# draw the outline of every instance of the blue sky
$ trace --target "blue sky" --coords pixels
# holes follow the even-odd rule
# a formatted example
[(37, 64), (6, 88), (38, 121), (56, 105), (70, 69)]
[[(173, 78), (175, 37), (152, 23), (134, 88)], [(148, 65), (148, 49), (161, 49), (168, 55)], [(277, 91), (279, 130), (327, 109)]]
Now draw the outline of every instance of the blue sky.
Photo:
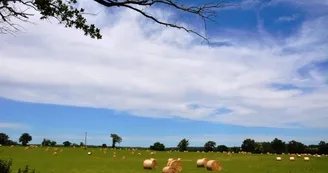
[[(61, 143), (66, 140), (78, 143), (84, 140), (84, 133), (88, 132), (88, 143), (93, 144), (111, 143), (109, 135), (115, 132), (123, 137), (122, 146), (148, 146), (158, 141), (162, 142), (167, 146), (175, 146), (183, 138), (189, 138), (192, 146), (201, 146), (209, 139), (230, 146), (239, 146), (245, 138), (253, 138), (259, 141), (270, 141), (276, 137), (288, 141), (294, 139), (308, 144), (317, 143), (321, 140), (328, 141), (328, 86), (328, 49), (328, 34), (326, 30), (328, 23), (327, 1), (321, 0), (308, 1), (276, 0), (251, 0), (237, 1), (241, 6), (221, 9), (217, 18), (218, 23), (208, 23), (207, 34), (213, 43), (213, 48), (203, 44), (197, 36), (178, 30), (159, 26), (129, 10), (107, 10), (93, 2), (84, 0), (80, 5), (91, 12), (102, 12), (97, 16), (89, 16), (88, 20), (102, 28), (103, 40), (92, 40), (79, 31), (51, 23), (38, 21), (38, 14), (30, 19), (37, 25), (21, 23), (27, 30), (14, 36), (1, 34), (0, 54), (0, 131), (8, 134), (13, 140), (17, 140), (21, 133), (28, 132), (33, 135), (33, 143), (39, 143), (44, 137)], [(151, 8), (146, 10), (164, 20), (185, 22), (182, 24), (201, 32), (205, 31), (200, 21), (170, 9)]]

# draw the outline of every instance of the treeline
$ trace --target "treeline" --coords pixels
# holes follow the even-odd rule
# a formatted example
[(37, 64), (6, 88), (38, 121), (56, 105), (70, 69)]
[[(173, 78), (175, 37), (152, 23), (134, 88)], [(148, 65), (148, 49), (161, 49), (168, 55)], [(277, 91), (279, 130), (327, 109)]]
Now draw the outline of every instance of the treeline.
[[(298, 141), (293, 140), (286, 142), (280, 139), (276, 138), (269, 142), (259, 142), (252, 139), (246, 139), (242, 142), (241, 146), (229, 147), (222, 145), (218, 145), (213, 141), (209, 141), (205, 143), (203, 147), (193, 147), (189, 146), (189, 140), (184, 138), (177, 145), (177, 147), (166, 148), (164, 144), (159, 142), (155, 142), (154, 144), (149, 147), (145, 148), (141, 147), (116, 147), (114, 143), (119, 143), (123, 140), (121, 137), (115, 134), (111, 134), (112, 142), (112, 148), (129, 148), (148, 149), (160, 151), (170, 150), (189, 151), (203, 151), (207, 152), (211, 151), (228, 152), (235, 152), (235, 153), (243, 151), (243, 152), (260, 153), (275, 153), (279, 154), (284, 153), (297, 153), (324, 154), (328, 154), (328, 143), (321, 141), (317, 144), (310, 145), (306, 145)], [(44, 138), (40, 145), (47, 146), (78, 146), (83, 147), (86, 145), (82, 142), (79, 144), (73, 143), (66, 141), (61, 144), (57, 144), (57, 142), (49, 139)], [(4, 133), (0, 133), (0, 145), (18, 145), (18, 143), (10, 140), (8, 135)], [(27, 133), (23, 133), (19, 138), (19, 142), (24, 146), (28, 144), (32, 140), (32, 136)], [(107, 144), (103, 144), (99, 146), (93, 145), (88, 145), (88, 147), (100, 147), (107, 148)]]
[(178, 147), (165, 148), (165, 146), (159, 142), (154, 143), (154, 145), (150, 146), (150, 149), (162, 151), (165, 150), (193, 151), (203, 151), (207, 152), (210, 151), (229, 152), (233, 152), (237, 153), (243, 151), (243, 152), (260, 153), (275, 153), (279, 154), (286, 153), (291, 153), (295, 154), (297, 153), (302, 154), (300, 153), (321, 154), (328, 154), (328, 143), (322, 141), (318, 144), (312, 145), (306, 145), (300, 142), (293, 140), (286, 142), (276, 138), (269, 142), (257, 142), (253, 139), (245, 139), (241, 145), (242, 146), (229, 147), (222, 145), (216, 145), (216, 142), (212, 141), (206, 142), (203, 147), (189, 147), (189, 140), (185, 139), (182, 139), (177, 146)]

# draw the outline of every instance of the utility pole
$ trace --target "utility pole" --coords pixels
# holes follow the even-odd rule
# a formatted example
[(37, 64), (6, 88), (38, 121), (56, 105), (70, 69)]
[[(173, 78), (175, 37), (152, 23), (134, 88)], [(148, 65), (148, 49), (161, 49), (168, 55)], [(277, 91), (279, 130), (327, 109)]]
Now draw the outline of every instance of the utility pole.
[(86, 151), (87, 143), (87, 132), (85, 132), (85, 147), (84, 147)]

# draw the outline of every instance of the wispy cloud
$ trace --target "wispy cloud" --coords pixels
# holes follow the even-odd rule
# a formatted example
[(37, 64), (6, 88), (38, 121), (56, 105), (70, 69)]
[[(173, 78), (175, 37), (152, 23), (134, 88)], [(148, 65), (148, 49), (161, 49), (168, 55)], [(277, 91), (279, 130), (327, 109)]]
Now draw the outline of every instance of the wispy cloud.
[(294, 14), (291, 16), (283, 16), (278, 18), (277, 21), (280, 22), (288, 22), (297, 20), (300, 16), (299, 14)]
[[(79, 31), (39, 21), (37, 14), (32, 20), (38, 25), (20, 24), (29, 30), (15, 37), (3, 35), (0, 50), (1, 71), (0, 76), (0, 97), (30, 102), (105, 108), (109, 108), (139, 116), (162, 118), (178, 117), (190, 119), (246, 126), (283, 127), (295, 127), (291, 124), (298, 124), (302, 127), (315, 128), (327, 128), (328, 90), (323, 74), (313, 69), (309, 74), (312, 78), (305, 78), (298, 74), (298, 69), (310, 63), (326, 58), (328, 50), (323, 48), (328, 47), (326, 27), (328, 23), (327, 16), (309, 21), (305, 21), (299, 31), (287, 38), (278, 40), (263, 32), (253, 37), (248, 37), (247, 31), (235, 31), (236, 35), (227, 34), (223, 31), (220, 36), (221, 40), (229, 40), (232, 44), (210, 48), (205, 45), (194, 44), (197, 38), (192, 35), (179, 30), (159, 26), (145, 20), (134, 12), (124, 10), (117, 14), (116, 23), (108, 25), (106, 14), (91, 17), (92, 20), (100, 23), (105, 26), (102, 30), (103, 40), (92, 40), (85, 36)], [(284, 85), (294, 85), (295, 89), (285, 90), (276, 90), (269, 86), (274, 83)], [(231, 109), (230, 113), (212, 115), (219, 108)], [(304, 94), (301, 88), (306, 86), (313, 88), (313, 92)], [(196, 110), (187, 107), (193, 104), (204, 105)], [(90, 1), (88, 5), (95, 5), (94, 9), (102, 9)], [(164, 16), (164, 12), (158, 11)], [(286, 52), (286, 48), (292, 51)]]
[(18, 123), (2, 122), (0, 122), (0, 129), (9, 129), (16, 130), (23, 129), (27, 129), (30, 128), (26, 125)]

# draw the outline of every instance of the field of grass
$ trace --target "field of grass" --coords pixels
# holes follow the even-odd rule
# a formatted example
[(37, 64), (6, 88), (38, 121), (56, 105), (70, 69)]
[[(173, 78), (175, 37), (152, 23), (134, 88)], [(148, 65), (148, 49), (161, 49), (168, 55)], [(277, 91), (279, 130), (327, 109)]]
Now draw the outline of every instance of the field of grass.
[[(209, 159), (215, 159), (220, 161), (223, 167), (221, 172), (238, 173), (328, 173), (328, 157), (324, 156), (320, 158), (316, 158), (310, 155), (310, 162), (305, 162), (302, 157), (298, 158), (294, 161), (289, 161), (289, 155), (281, 155), (282, 161), (275, 161), (276, 155), (262, 155), (234, 154), (230, 156), (220, 153), (205, 153), (205, 154), (193, 152), (186, 153), (180, 152), (174, 152), (170, 153), (164, 152), (156, 152), (156, 155), (150, 156), (146, 150), (137, 150), (133, 157), (128, 150), (116, 150), (116, 159), (112, 158), (114, 150), (107, 149), (107, 156), (98, 148), (89, 148), (86, 150), (79, 148), (67, 148), (63, 147), (63, 152), (58, 152), (57, 156), (52, 155), (53, 151), (45, 152), (45, 147), (33, 148), (25, 151), (23, 147), (15, 147), (11, 148), (2, 146), (1, 149), (3, 150), (0, 154), (0, 158), (8, 159), (9, 158), (13, 159), (13, 173), (17, 172), (18, 168), (22, 168), (27, 164), (29, 164), (31, 168), (35, 168), (39, 173), (137, 173), (154, 172), (158, 173), (162, 172), (162, 168), (166, 165), (168, 158), (181, 158), (182, 160), (183, 172), (190, 173), (195, 173), (210, 172), (203, 168), (196, 168), (196, 160), (205, 157)], [(144, 160), (151, 157), (154, 158), (158, 161), (158, 168), (155, 170), (144, 170), (142, 165)], [(91, 156), (86, 155), (88, 151), (94, 151)], [(122, 156), (126, 156), (126, 160), (122, 160)], [(142, 155), (138, 157), (137, 153), (141, 153)]]

